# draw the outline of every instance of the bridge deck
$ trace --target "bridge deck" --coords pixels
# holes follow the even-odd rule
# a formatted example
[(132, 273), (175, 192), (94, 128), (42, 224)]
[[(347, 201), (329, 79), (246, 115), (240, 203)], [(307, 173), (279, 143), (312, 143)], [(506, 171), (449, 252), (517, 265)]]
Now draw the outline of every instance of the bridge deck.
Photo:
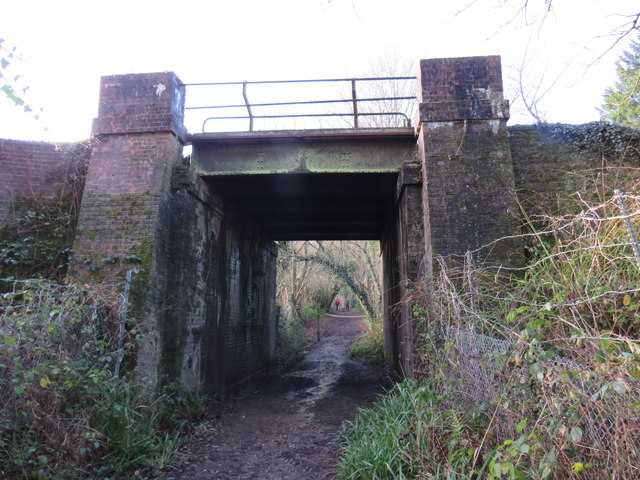
[(198, 173), (222, 195), (243, 211), (276, 240), (329, 239), (380, 239), (388, 225), (395, 198), (398, 171), (403, 162), (413, 161), (416, 142), (413, 129), (368, 129), (249, 132), (191, 135), (190, 140), (193, 145), (193, 161)]

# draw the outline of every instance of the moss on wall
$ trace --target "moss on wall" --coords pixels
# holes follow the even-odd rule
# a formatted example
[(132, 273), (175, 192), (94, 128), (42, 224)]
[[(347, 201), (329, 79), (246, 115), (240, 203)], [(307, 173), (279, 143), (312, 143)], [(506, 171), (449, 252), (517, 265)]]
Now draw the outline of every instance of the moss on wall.
[(125, 261), (135, 265), (135, 278), (132, 283), (129, 298), (129, 307), (130, 315), (137, 318), (141, 318), (145, 307), (149, 288), (151, 280), (151, 276), (153, 259), (153, 240), (151, 234), (144, 234), (140, 244), (132, 247), (129, 253), (125, 258)]
[(557, 124), (518, 126), (509, 129), (515, 181), (518, 197), (522, 207), (528, 214), (554, 214), (567, 211), (568, 198), (580, 196), (587, 201), (600, 202), (612, 197), (614, 189), (637, 190), (639, 183), (640, 151), (640, 131), (603, 122), (594, 122), (582, 125)]
[[(53, 153), (47, 164), (43, 157), (35, 174), (46, 179), (46, 188), (28, 188), (26, 194), (24, 185), (18, 184), (16, 189), (23, 194), (16, 194), (13, 190), (5, 192), (4, 204), (10, 204), (10, 211), (3, 214), (4, 225), (0, 230), (0, 277), (10, 277), (23, 278), (36, 276), (62, 281), (68, 269), (71, 251), (86, 174), (86, 167), (93, 140), (64, 145), (61, 149), (53, 148), (53, 144), (36, 144), (42, 147), (48, 145)], [(25, 158), (23, 163), (28, 163), (28, 157), (34, 153), (27, 149), (31, 142), (15, 142), (18, 146), (23, 144)], [(31, 178), (25, 180), (30, 184)]]

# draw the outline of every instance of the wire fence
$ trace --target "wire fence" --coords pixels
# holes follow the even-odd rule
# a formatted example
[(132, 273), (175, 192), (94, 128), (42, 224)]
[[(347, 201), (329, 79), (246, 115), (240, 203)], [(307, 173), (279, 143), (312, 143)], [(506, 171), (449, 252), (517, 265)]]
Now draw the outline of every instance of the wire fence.
[(589, 206), (576, 215), (545, 216), (545, 228), (521, 236), (537, 252), (525, 267), (511, 268), (474, 264), (474, 258), (484, 250), (499, 247), (501, 242), (512, 238), (499, 239), (466, 254), (436, 258), (437, 275), (425, 297), (429, 320), (425, 339), (424, 373), (439, 378), (443, 393), (450, 395), (453, 403), (470, 411), (483, 412), (491, 419), (490, 427), (498, 439), (514, 439), (523, 435), (541, 451), (553, 452), (554, 470), (570, 475), (577, 462), (591, 467), (582, 474), (587, 478), (640, 478), (640, 253), (636, 230), (640, 225), (640, 197), (617, 191), (607, 201)]

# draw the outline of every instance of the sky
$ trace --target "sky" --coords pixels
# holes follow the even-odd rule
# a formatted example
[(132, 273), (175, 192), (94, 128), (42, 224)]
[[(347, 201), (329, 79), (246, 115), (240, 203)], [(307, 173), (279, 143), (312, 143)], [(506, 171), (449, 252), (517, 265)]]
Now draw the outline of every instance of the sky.
[[(615, 62), (635, 33), (615, 45), (621, 27), (630, 20), (624, 16), (639, 13), (638, 0), (553, 0), (550, 12), (544, 0), (313, 0), (183, 0), (179, 1), (115, 0), (100, 2), (93, 0), (23, 0), (0, 3), (0, 34), (5, 48), (14, 49), (18, 56), (3, 73), (12, 79), (19, 74), (18, 89), (28, 88), (23, 98), (40, 114), (40, 122), (5, 98), (0, 98), (0, 138), (55, 141), (77, 141), (90, 136), (91, 121), (97, 114), (100, 76), (173, 70), (184, 83), (323, 78), (370, 75), (380, 70), (380, 65), (397, 65), (396, 72), (414, 75), (420, 58), (462, 57), (480, 55), (501, 55), (506, 98), (512, 102), (512, 124), (532, 122), (516, 92), (523, 89), (529, 98), (537, 98), (540, 115), (549, 122), (582, 123), (597, 120), (604, 90), (616, 82)], [(189, 88), (186, 101), (208, 102)], [(193, 132), (200, 128), (199, 122), (187, 116), (187, 128)]]

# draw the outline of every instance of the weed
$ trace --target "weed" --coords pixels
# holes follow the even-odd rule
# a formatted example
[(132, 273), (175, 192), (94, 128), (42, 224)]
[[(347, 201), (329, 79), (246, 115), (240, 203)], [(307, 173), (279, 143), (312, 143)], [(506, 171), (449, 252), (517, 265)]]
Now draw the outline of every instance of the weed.
[(275, 364), (284, 365), (295, 359), (301, 349), (308, 343), (309, 339), (303, 327), (302, 322), (299, 318), (293, 318), (284, 321), (279, 326), (275, 352), (273, 360)]
[(365, 322), (367, 326), (366, 330), (362, 334), (351, 347), (348, 354), (354, 358), (358, 358), (366, 362), (376, 364), (383, 364), (385, 360), (384, 355), (383, 325), (381, 320), (374, 320)]
[(474, 461), (476, 450), (481, 443), (481, 430), (471, 422), (466, 423), (458, 412), (442, 408), (443, 399), (429, 381), (417, 382), (405, 380), (383, 396), (372, 408), (361, 410), (354, 422), (346, 424), (340, 438), (343, 451), (339, 477), (343, 480), (433, 478), (447, 478), (454, 473), (456, 478), (470, 478), (482, 472), (482, 467), (476, 468)]
[[(343, 435), (342, 478), (448, 478), (465, 479), (638, 478), (640, 474), (640, 383), (640, 289), (640, 271), (628, 225), (639, 231), (640, 196), (626, 195), (630, 215), (621, 215), (617, 195), (598, 204), (578, 195), (580, 215), (541, 215), (527, 223), (528, 265), (517, 269), (475, 264), (472, 253), (462, 257), (437, 258), (437, 274), (427, 289), (418, 284), (411, 299), (420, 343), (416, 373), (429, 381), (402, 384), (368, 411), (363, 411)], [(598, 194), (612, 187), (590, 189)], [(416, 393), (426, 385), (427, 396)], [(485, 248), (499, 248), (498, 242)], [(577, 211), (574, 203), (567, 210)]]
[(109, 289), (49, 284), (42, 280), (5, 281), (5, 291), (0, 300), (0, 478), (39, 478), (64, 479), (91, 478), (130, 478), (134, 471), (152, 474), (167, 465), (176, 449), (182, 427), (189, 420), (202, 416), (205, 401), (201, 395), (174, 386), (153, 399), (143, 399), (124, 368), (118, 377), (114, 375), (117, 360), (124, 357), (123, 365), (131, 367), (134, 363), (129, 357), (134, 354), (137, 331), (135, 322), (129, 321), (121, 343), (118, 338), (120, 297)]

